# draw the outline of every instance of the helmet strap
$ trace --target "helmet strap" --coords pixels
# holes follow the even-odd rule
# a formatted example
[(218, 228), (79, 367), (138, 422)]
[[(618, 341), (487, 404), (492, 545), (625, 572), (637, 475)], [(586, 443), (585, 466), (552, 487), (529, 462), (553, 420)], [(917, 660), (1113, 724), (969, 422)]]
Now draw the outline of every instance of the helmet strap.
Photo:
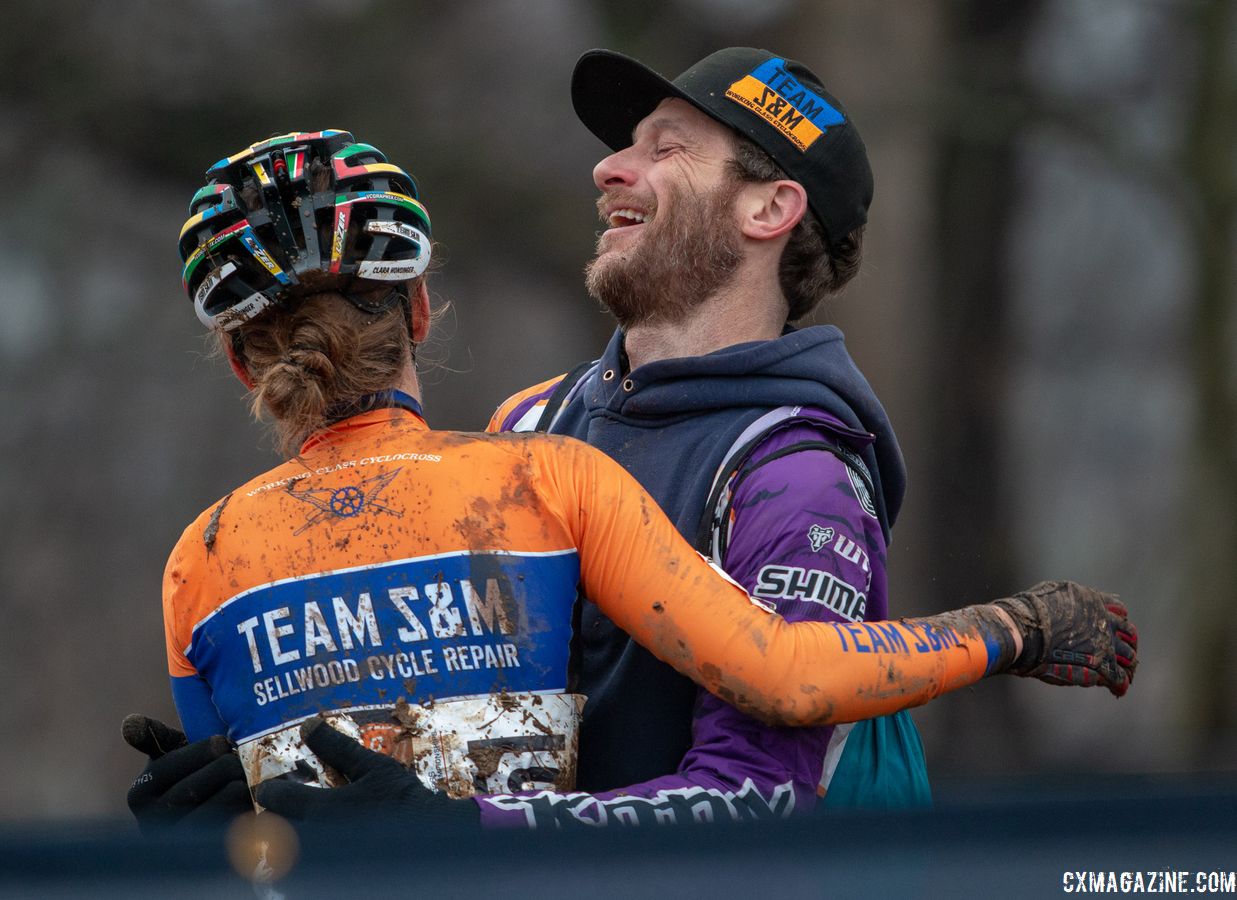
[(390, 291), (380, 299), (372, 302), (365, 301), (348, 291), (340, 290), (341, 295), (356, 308), (367, 315), (376, 315), (387, 311), (400, 301), (407, 305), (408, 297), (407, 290), (401, 285), (392, 287)]
[(238, 355), (235, 347), (231, 339), (226, 339), (223, 343), (225, 354), (232, 370), (235, 375), (249, 391), (255, 389), (255, 383)]
[(404, 292), (400, 308), (409, 339), (409, 345), (411, 362), (415, 371), (416, 365), (416, 356), (417, 344), (415, 339), (414, 318), (411, 300), (407, 292)]

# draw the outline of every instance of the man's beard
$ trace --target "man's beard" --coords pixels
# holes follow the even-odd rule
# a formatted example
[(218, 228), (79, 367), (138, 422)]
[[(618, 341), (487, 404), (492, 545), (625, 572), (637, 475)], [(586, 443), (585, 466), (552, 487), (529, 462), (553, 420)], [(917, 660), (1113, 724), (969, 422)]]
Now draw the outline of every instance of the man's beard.
[(639, 324), (678, 323), (731, 279), (742, 258), (739, 233), (730, 210), (739, 186), (728, 181), (708, 195), (689, 197), (675, 187), (664, 205), (657, 210), (633, 249), (601, 254), (599, 238), (598, 254), (585, 268), (587, 290), (614, 315), (623, 330)]

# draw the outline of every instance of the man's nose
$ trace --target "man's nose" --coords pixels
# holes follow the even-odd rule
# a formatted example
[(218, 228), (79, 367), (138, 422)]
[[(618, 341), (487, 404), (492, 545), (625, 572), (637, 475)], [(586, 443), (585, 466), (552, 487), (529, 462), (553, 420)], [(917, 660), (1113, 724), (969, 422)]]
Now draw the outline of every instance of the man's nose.
[(599, 190), (612, 189), (618, 187), (630, 187), (635, 184), (638, 176), (633, 164), (633, 155), (630, 148), (625, 148), (604, 158), (594, 167), (593, 174), (594, 183)]

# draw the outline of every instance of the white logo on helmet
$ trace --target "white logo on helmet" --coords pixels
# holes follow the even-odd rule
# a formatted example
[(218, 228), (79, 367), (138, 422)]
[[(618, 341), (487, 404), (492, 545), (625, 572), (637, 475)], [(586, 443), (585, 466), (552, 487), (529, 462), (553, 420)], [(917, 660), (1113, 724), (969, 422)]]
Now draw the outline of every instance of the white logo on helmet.
[(417, 249), (416, 257), (408, 260), (373, 260), (363, 261), (358, 264), (357, 273), (358, 277), (376, 280), (393, 281), (405, 280), (417, 277), (425, 271), (430, 261), (431, 247), (429, 238), (422, 232), (402, 222), (382, 221), (370, 221), (365, 227), (367, 232), (385, 234), (402, 238), (415, 245)]
[(238, 303), (230, 309), (216, 317), (222, 324), (224, 331), (230, 330), (252, 319), (272, 303), (270, 298), (261, 293), (254, 293)]
[(420, 244), (424, 239), (424, 235), (413, 227), (403, 222), (375, 220), (368, 223), (365, 227), (366, 232), (400, 236), (411, 242)]
[(206, 300), (223, 279), (234, 272), (237, 268), (235, 263), (227, 262), (220, 268), (209, 272), (194, 294), (194, 303), (200, 318), (206, 308)]
[(210, 272), (194, 293), (195, 311), (200, 321), (208, 328), (219, 328), (225, 331), (231, 330), (253, 318), (270, 304), (270, 299), (262, 293), (255, 293), (213, 314), (207, 311), (209, 298), (220, 284), (237, 270), (236, 263), (228, 262), (218, 269)]

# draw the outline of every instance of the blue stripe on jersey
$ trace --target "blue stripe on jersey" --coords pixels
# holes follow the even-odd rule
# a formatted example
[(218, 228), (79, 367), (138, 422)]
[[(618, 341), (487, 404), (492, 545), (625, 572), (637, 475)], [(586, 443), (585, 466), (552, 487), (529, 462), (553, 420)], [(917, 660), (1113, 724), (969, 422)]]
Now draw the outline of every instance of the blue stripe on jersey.
[(985, 677), (992, 674), (1000, 660), (1003, 648), (999, 638), (995, 634), (985, 633), (983, 636), (988, 656), (988, 661), (985, 670)]
[(186, 676), (170, 676), (171, 690), (183, 730), (190, 742), (226, 732), (228, 727), (220, 718), (219, 713), (212, 701), (210, 687), (198, 674)]
[(506, 692), (566, 690), (572, 608), (579, 578), (579, 557), (574, 549), (549, 553), (458, 553), (416, 558), (274, 582), (233, 597), (196, 625), (186, 656), (211, 687), (213, 703), (229, 726), (229, 738), (238, 742), (275, 730), (315, 713), (365, 706), (393, 706), (400, 697), (412, 703)]

